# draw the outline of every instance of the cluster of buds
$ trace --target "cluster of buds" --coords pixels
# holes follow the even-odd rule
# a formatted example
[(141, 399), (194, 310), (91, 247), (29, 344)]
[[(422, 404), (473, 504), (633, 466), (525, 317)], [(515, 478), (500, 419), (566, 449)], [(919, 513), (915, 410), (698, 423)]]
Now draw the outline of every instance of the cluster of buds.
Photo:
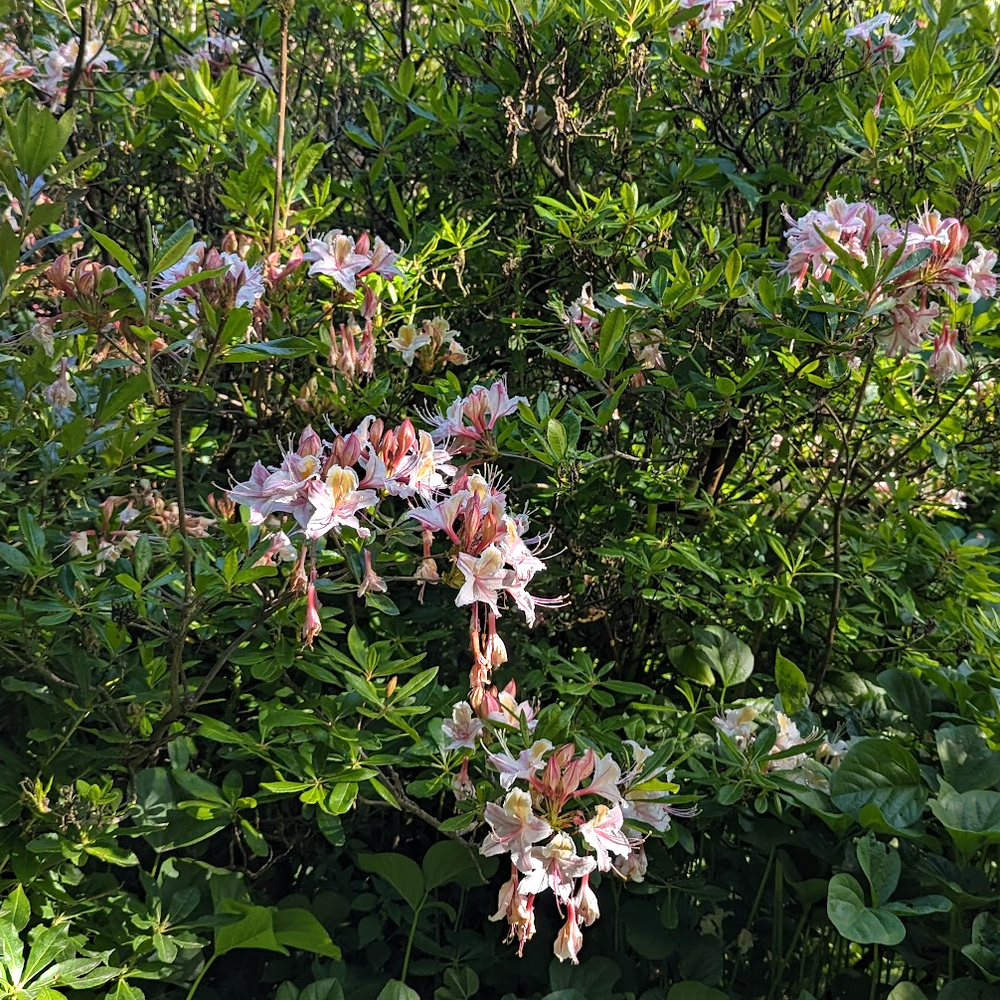
[(686, 30), (693, 28), (700, 31), (701, 43), (699, 54), (701, 69), (707, 73), (709, 69), (708, 58), (710, 53), (709, 38), (712, 31), (720, 31), (724, 29), (727, 21), (743, 0), (681, 0), (679, 8), (693, 11), (689, 20), (671, 29), (671, 40), (677, 43), (683, 38)]
[[(107, 497), (100, 505), (101, 517), (97, 529), (70, 532), (67, 543), (67, 551), (77, 557), (85, 558), (92, 555), (95, 560), (94, 574), (101, 576), (108, 564), (116, 562), (128, 550), (134, 547), (143, 533), (132, 525), (139, 520), (143, 526), (154, 528), (155, 537), (166, 537), (180, 529), (180, 513), (176, 501), (166, 501), (148, 480), (142, 480), (134, 491), (128, 495)], [(184, 531), (187, 536), (205, 538), (215, 522), (211, 519), (185, 512)]]
[(409, 513), (427, 533), (444, 535), (451, 546), (449, 554), (455, 566), (446, 578), (460, 588), (455, 602), (457, 606), (471, 606), (470, 639), (473, 661), (470, 677), (470, 697), (477, 708), (488, 693), (492, 671), (507, 660), (506, 648), (496, 629), (500, 598), (505, 595), (522, 611), (529, 625), (535, 624), (536, 606), (554, 606), (559, 600), (538, 598), (528, 593), (527, 588), (533, 577), (546, 566), (537, 554), (547, 540), (547, 536), (527, 537), (528, 517), (526, 513), (514, 514), (508, 511), (506, 493), (495, 474), (487, 478), (478, 474), (460, 476), (452, 482), (449, 494), (415, 506)]
[[(450, 328), (447, 320), (439, 316), (431, 320), (423, 319), (420, 330), (413, 324), (406, 324), (400, 327), (395, 337), (388, 341), (388, 347), (400, 353), (404, 363), (410, 367), (416, 359), (421, 372), (430, 373), (440, 364), (465, 365), (469, 360), (464, 347), (457, 341), (458, 332)], [(444, 347), (446, 340), (449, 346)]]
[[(555, 956), (577, 964), (584, 930), (600, 917), (598, 898), (589, 884), (592, 872), (618, 875), (625, 880), (643, 881), (647, 866), (644, 843), (649, 831), (666, 832), (673, 816), (690, 816), (695, 811), (677, 806), (673, 773), (662, 766), (647, 766), (653, 751), (631, 740), (625, 742), (629, 756), (623, 768), (610, 753), (601, 755), (570, 742), (556, 748), (550, 740), (533, 738), (538, 722), (534, 709), (526, 702), (516, 703), (516, 689), (512, 686), (481, 705), (478, 716), (469, 702), (459, 702), (443, 725), (447, 751), (464, 751), (455, 792), (468, 798), (472, 786), (468, 766), (481, 748), (487, 771), (497, 774), (503, 801), (488, 801), (483, 814), (489, 830), (479, 849), (484, 856), (510, 855), (510, 877), (500, 889), (497, 910), (490, 920), (509, 922), (508, 942), (517, 939), (519, 956), (535, 932), (535, 901), (550, 892), (564, 923), (552, 946)], [(514, 753), (512, 746), (524, 731), (531, 741)]]
[(243, 72), (276, 90), (274, 66), (271, 59), (259, 52), (253, 53), (245, 59), (241, 59), (241, 52), (244, 47), (243, 38), (237, 34), (232, 36), (210, 35), (196, 44), (192, 51), (181, 56), (177, 61), (180, 66), (197, 70), (203, 65), (208, 65), (213, 76), (218, 77), (231, 66), (236, 66)]
[(104, 333), (108, 328), (114, 314), (107, 300), (118, 287), (113, 267), (101, 265), (98, 261), (86, 259), (75, 262), (67, 252), (58, 256), (47, 269), (44, 276), (54, 293), (61, 297), (59, 314), (53, 319), (65, 326), (76, 327), (82, 326), (93, 333)]
[[(941, 304), (935, 298), (955, 303), (965, 290), (965, 301), (970, 303), (997, 297), (997, 253), (976, 242), (977, 255), (964, 263), (964, 250), (969, 236), (967, 227), (956, 218), (944, 218), (927, 206), (915, 219), (899, 227), (892, 218), (866, 202), (851, 203), (830, 196), (824, 210), (811, 210), (797, 220), (784, 211), (790, 226), (785, 232), (790, 251), (779, 272), (790, 276), (794, 288), (800, 292), (810, 278), (820, 284), (829, 281), (840, 251), (858, 260), (866, 260), (870, 248), (876, 240), (882, 249), (901, 250), (901, 259), (890, 284), (881, 285), (873, 294), (871, 306), (891, 299), (888, 328), (877, 334), (888, 356), (921, 349), (941, 313)], [(934, 338), (934, 349), (927, 366), (935, 377), (942, 381), (965, 371), (966, 360), (956, 347), (956, 333), (946, 321)], [(913, 260), (913, 267), (905, 268), (908, 258)]]
[(372, 320), (367, 318), (363, 331), (351, 315), (347, 321), (336, 325), (331, 322), (329, 328), (330, 345), (328, 359), (330, 367), (341, 372), (348, 384), (353, 383), (358, 377), (373, 377), (376, 352)]
[(849, 741), (826, 737), (816, 746), (814, 758), (797, 748), (816, 742), (820, 736), (819, 730), (803, 735), (794, 721), (780, 711), (775, 711), (772, 720), (765, 720), (775, 733), (774, 741), (767, 753), (760, 757), (754, 751), (761, 719), (756, 708), (748, 705), (723, 711), (712, 720), (721, 735), (744, 757), (758, 759), (758, 765), (763, 773), (779, 772), (785, 777), (800, 784), (824, 789), (828, 788), (828, 771), (816, 763), (835, 770), (850, 746)]

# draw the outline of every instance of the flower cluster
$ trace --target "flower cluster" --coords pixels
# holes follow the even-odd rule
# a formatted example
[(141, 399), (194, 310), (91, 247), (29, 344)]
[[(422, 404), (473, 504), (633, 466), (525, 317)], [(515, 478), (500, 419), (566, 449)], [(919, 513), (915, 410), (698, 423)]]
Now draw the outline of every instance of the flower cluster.
[(8, 42), (0, 42), (0, 86), (5, 84), (30, 78), (35, 72), (34, 67), (28, 62), (26, 57), (15, 44)]
[(709, 40), (710, 32), (714, 30), (722, 30), (728, 20), (743, 0), (681, 0), (679, 8), (693, 11), (691, 19), (671, 30), (671, 38), (676, 42), (682, 38), (687, 28), (695, 27), (701, 31), (700, 65), (703, 71), (708, 73)]
[[(358, 289), (358, 280), (374, 273), (390, 280), (402, 276), (402, 272), (395, 263), (399, 254), (391, 250), (381, 238), (376, 236), (373, 242), (367, 233), (363, 233), (357, 240), (339, 230), (332, 230), (320, 239), (309, 239), (304, 259), (310, 263), (309, 274), (329, 275), (344, 292), (353, 297)], [(369, 319), (371, 314), (367, 308), (362, 308), (363, 315)], [(369, 289), (363, 286), (366, 296), (366, 304), (371, 293)]]
[[(591, 346), (599, 343), (601, 324), (604, 314), (595, 302), (591, 282), (582, 285), (580, 296), (567, 307), (557, 306), (560, 319), (570, 332), (570, 339), (566, 350), (576, 350), (575, 336), (582, 336)], [(662, 352), (662, 332), (657, 330), (631, 332), (629, 339), (629, 346), (635, 359), (642, 369), (665, 369), (665, 364)], [(631, 284), (619, 283), (614, 286), (614, 300), (623, 306), (629, 305), (624, 293), (634, 288)], [(647, 382), (642, 372), (637, 372), (632, 381), (633, 387), (639, 387)]]
[(96, 38), (87, 42), (81, 59), (78, 39), (74, 38), (67, 42), (35, 53), (35, 61), (43, 67), (33, 79), (34, 85), (52, 101), (60, 101), (65, 97), (69, 78), (80, 61), (82, 80), (92, 82), (94, 74), (107, 72), (116, 58), (107, 48), (103, 40)]
[[(116, 562), (126, 550), (132, 549), (144, 534), (135, 523), (153, 528), (153, 538), (164, 538), (181, 529), (181, 515), (176, 501), (166, 501), (148, 480), (141, 480), (133, 493), (122, 496), (110, 496), (100, 504), (101, 518), (97, 529), (70, 532), (66, 547), (68, 552), (77, 557), (93, 556), (95, 560), (94, 575), (101, 575), (109, 564)], [(185, 512), (182, 530), (187, 537), (205, 538), (215, 523), (212, 519)]]
[(425, 419), (432, 427), (432, 437), (436, 443), (449, 442), (449, 450), (456, 455), (467, 455), (475, 452), (488, 454), (493, 446), (493, 431), (499, 419), (516, 411), (520, 402), (526, 402), (525, 397), (509, 397), (505, 381), (500, 379), (488, 387), (475, 385), (467, 396), (456, 399), (443, 415), (437, 412), (425, 414)]
[[(502, 598), (510, 598), (533, 624), (537, 606), (557, 603), (531, 595), (526, 588), (544, 564), (537, 554), (546, 537), (528, 537), (528, 515), (509, 511), (506, 492), (495, 474), (459, 473), (451, 459), (487, 438), (500, 417), (516, 408), (519, 398), (510, 399), (502, 380), (489, 388), (477, 387), (449, 408), (449, 419), (437, 415), (433, 431), (417, 430), (408, 418), (393, 430), (369, 415), (355, 430), (324, 441), (309, 425), (278, 465), (268, 466), (257, 460), (247, 480), (232, 485), (227, 498), (248, 510), (250, 525), (267, 525), (285, 548), (297, 534), (310, 544), (302, 547), (294, 576), (308, 596), (307, 611), (318, 602), (315, 593), (315, 542), (329, 535), (339, 535), (348, 528), (364, 543), (377, 529), (375, 514), (387, 496), (411, 502), (406, 516), (421, 524), (424, 553), (414, 576), (423, 586), (443, 580), (431, 550), (435, 533), (446, 537), (453, 566), (444, 578), (458, 589), (456, 606), (472, 606), (470, 635), (474, 661), (471, 686), (476, 704), (482, 701), (492, 668), (506, 661), (506, 649), (495, 628)], [(384, 592), (387, 586), (374, 570), (371, 553), (366, 549), (358, 593)], [(305, 559), (312, 556), (311, 571), (306, 575)], [(485, 616), (485, 633), (481, 627), (480, 604)]]
[(439, 578), (436, 565), (429, 553), (433, 534), (443, 534), (451, 545), (454, 568), (449, 578), (461, 583), (455, 602), (457, 606), (471, 606), (470, 635), (473, 663), (470, 675), (470, 696), (477, 709), (492, 692), (490, 684), (492, 670), (507, 660), (506, 647), (495, 629), (502, 597), (509, 598), (523, 613), (530, 626), (536, 621), (536, 606), (555, 606), (561, 602), (557, 599), (538, 598), (527, 591), (533, 577), (546, 566), (537, 554), (545, 545), (547, 535), (528, 537), (528, 517), (526, 513), (513, 513), (508, 508), (506, 492), (494, 473), (489, 479), (473, 473), (454, 479), (449, 495), (425, 501), (408, 512), (424, 529), (425, 546), (424, 577), (429, 583)]
[[(956, 218), (944, 218), (928, 206), (913, 220), (899, 227), (890, 215), (882, 214), (870, 202), (847, 203), (843, 198), (829, 197), (824, 210), (811, 210), (797, 220), (784, 210), (790, 227), (784, 232), (790, 251), (779, 272), (790, 277), (794, 288), (800, 292), (810, 279), (822, 284), (830, 279), (839, 251), (864, 262), (875, 240), (882, 249), (901, 252), (900, 266), (894, 268), (892, 281), (874, 290), (871, 305), (892, 300), (887, 313), (889, 325), (876, 335), (890, 357), (921, 348), (942, 312), (941, 302), (956, 302), (965, 289), (965, 300), (970, 303), (997, 297), (997, 253), (976, 242), (977, 255), (964, 262), (964, 252), (969, 236), (967, 227)], [(939, 333), (933, 335), (934, 349), (928, 364), (930, 370), (940, 381), (965, 371), (966, 360), (956, 347), (957, 334), (945, 320)]]
[[(438, 363), (444, 364), (463, 365), (469, 361), (464, 347), (457, 341), (458, 332), (450, 328), (447, 320), (439, 316), (431, 320), (423, 319), (420, 330), (413, 324), (406, 324), (400, 327), (395, 337), (389, 340), (388, 346), (399, 353), (408, 367), (416, 360), (421, 371), (428, 373), (434, 370)], [(449, 343), (447, 349), (443, 350), (446, 339)]]
[[(154, 286), (162, 292), (162, 302), (182, 306), (190, 317), (197, 319), (199, 315), (199, 304), (203, 297), (216, 311), (226, 311), (236, 308), (246, 308), (254, 311), (259, 321), (267, 318), (266, 308), (262, 301), (266, 289), (263, 262), (250, 266), (241, 254), (235, 236), (230, 233), (223, 245), (223, 249), (208, 248), (204, 241), (196, 241), (180, 260), (160, 272), (154, 280)], [(200, 275), (215, 271), (222, 272), (212, 277), (201, 280)]]
[(904, 57), (907, 49), (916, 45), (911, 36), (916, 26), (915, 21), (906, 32), (901, 34), (889, 29), (891, 15), (887, 12), (882, 12), (874, 17), (861, 21), (845, 31), (845, 42), (855, 41), (860, 45), (864, 62), (868, 64), (887, 59), (891, 55), (892, 62), (900, 62)]
[(243, 72), (259, 80), (276, 91), (277, 89), (274, 63), (265, 55), (255, 51), (243, 61), (239, 56), (245, 44), (241, 36), (210, 35), (197, 43), (192, 51), (181, 56), (177, 62), (182, 66), (197, 70), (203, 65), (208, 65), (213, 75), (219, 75), (231, 66), (236, 66)]
[[(779, 710), (768, 723), (776, 731), (773, 745), (758, 762), (763, 773), (780, 772), (786, 777), (800, 784), (822, 788), (827, 786), (827, 773), (810, 762), (814, 760), (835, 769), (849, 748), (849, 741), (826, 738), (817, 746), (814, 759), (796, 749), (819, 739), (819, 731), (803, 735), (794, 721)], [(723, 711), (713, 719), (713, 724), (742, 754), (749, 756), (753, 753), (761, 719), (756, 708), (749, 705)]]
[[(623, 769), (610, 752), (601, 755), (570, 742), (557, 747), (548, 739), (535, 739), (514, 755), (509, 744), (522, 729), (532, 734), (538, 724), (535, 711), (527, 702), (517, 703), (513, 681), (506, 690), (483, 701), (478, 715), (468, 702), (459, 702), (443, 726), (447, 750), (482, 750), (488, 770), (497, 774), (503, 801), (487, 801), (483, 815), (489, 830), (479, 849), (484, 856), (509, 855), (511, 876), (500, 889), (497, 910), (490, 920), (509, 922), (508, 942), (517, 939), (519, 956), (535, 931), (535, 901), (550, 892), (564, 923), (552, 946), (557, 958), (577, 963), (583, 940), (582, 928), (593, 924), (601, 915), (597, 897), (589, 883), (592, 872), (613, 873), (626, 880), (643, 881), (647, 865), (644, 844), (649, 831), (666, 832), (674, 815), (693, 815), (692, 810), (680, 808), (674, 801), (673, 773), (662, 766), (646, 766), (653, 751), (631, 740), (625, 741), (630, 756)], [(471, 755), (465, 753), (455, 787), (458, 797), (469, 797), (473, 786), (467, 772)]]

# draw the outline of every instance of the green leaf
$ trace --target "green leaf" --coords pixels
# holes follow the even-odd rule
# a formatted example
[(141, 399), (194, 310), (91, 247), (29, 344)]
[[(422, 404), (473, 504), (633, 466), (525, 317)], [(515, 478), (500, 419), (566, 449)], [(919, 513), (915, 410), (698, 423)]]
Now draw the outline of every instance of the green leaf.
[(7, 543), (0, 543), (0, 558), (16, 572), (22, 575), (27, 575), (31, 572), (32, 563), (24, 553), (19, 549)]
[(34, 516), (28, 508), (23, 507), (18, 510), (18, 522), (20, 529), (20, 533), (32, 556), (37, 561), (44, 552), (45, 544), (45, 534), (38, 524)]
[(8, 921), (17, 932), (23, 931), (30, 919), (30, 905), (22, 886), (18, 884), (8, 895), (0, 908), (0, 921)]
[(849, 940), (863, 944), (897, 945), (905, 938), (906, 931), (901, 921), (893, 913), (881, 908), (870, 908), (865, 905), (861, 886), (852, 876), (843, 873), (834, 875), (829, 884), (827, 903), (828, 916), (839, 932)]
[(3, 117), (8, 139), (18, 168), (31, 181), (40, 176), (58, 157), (66, 145), (75, 120), (74, 113), (70, 111), (57, 119), (53, 113), (36, 102), (29, 100), (23, 102), (14, 121), (4, 112)]
[(33, 938), (23, 975), (24, 980), (32, 979), (51, 964), (73, 953), (73, 945), (69, 939), (69, 928), (66, 924), (53, 927), (47, 927), (38, 932)]
[(923, 811), (928, 792), (922, 782), (916, 762), (910, 753), (893, 740), (882, 738), (866, 738), (856, 742), (847, 753), (831, 780), (831, 799), (837, 808), (857, 819), (863, 808), (870, 804), (876, 806), (888, 824), (894, 828), (905, 829), (918, 821)]
[(88, 227), (89, 233), (104, 250), (134, 278), (139, 279), (138, 265), (134, 257), (123, 247), (105, 234), (100, 233)]
[(704, 630), (718, 638), (718, 673), (724, 685), (730, 687), (744, 682), (752, 675), (754, 668), (754, 656), (749, 646), (732, 633), (717, 625), (710, 625)]
[(415, 67), (411, 58), (407, 57), (401, 61), (397, 76), (397, 83), (404, 97), (410, 97), (415, 79)]
[(453, 840), (447, 840), (433, 844), (423, 859), (422, 870), (425, 890), (429, 892), (441, 885), (451, 883), (457, 883), (466, 888), (485, 884), (475, 859), (468, 848)]
[(408, 903), (414, 911), (422, 905), (425, 895), (424, 877), (419, 866), (411, 859), (401, 854), (391, 853), (372, 854), (358, 856), (358, 865), (362, 870), (378, 875), (390, 883)]
[(931, 700), (927, 684), (906, 668), (891, 668), (881, 672), (878, 676), (878, 682), (887, 693), (895, 706), (901, 711), (907, 714), (916, 727), (921, 731), (926, 730), (930, 722)]
[(937, 797), (930, 801), (931, 811), (947, 830), (959, 848), (967, 854), (977, 849), (982, 843), (1000, 843), (1000, 792), (978, 789), (958, 793), (943, 781)]
[(879, 137), (879, 131), (877, 123), (872, 110), (869, 108), (865, 113), (863, 121), (863, 130), (870, 149), (873, 154), (877, 148)]
[(266, 907), (242, 904), (234, 900), (224, 900), (221, 907), (221, 912), (242, 914), (241, 919), (221, 927), (217, 930), (215, 940), (215, 953), (221, 955), (237, 949), (259, 949), (278, 952), (287, 955), (288, 951), (275, 937), (272, 911)]
[(334, 944), (328, 932), (312, 913), (302, 908), (277, 909), (273, 911), (272, 925), (275, 939), (279, 944), (320, 955), (339, 961), (341, 957), (340, 948)]
[(556, 460), (561, 462), (565, 457), (567, 452), (568, 444), (566, 432), (562, 423), (558, 420), (554, 418), (550, 418), (546, 427), (546, 437), (549, 449)]
[(775, 662), (775, 680), (780, 693), (784, 712), (789, 715), (795, 715), (807, 706), (808, 688), (805, 676), (799, 667), (786, 658), (779, 649), (776, 653)]
[(156, 275), (178, 263), (188, 251), (192, 244), (195, 231), (193, 222), (188, 220), (161, 244), (159, 250), (150, 268), (150, 273)]
[(945, 984), (937, 995), (936, 1000), (1000, 1000), (1000, 992), (992, 985), (966, 977), (962, 977)]
[(24, 965), (23, 947), (18, 930), (10, 917), (3, 915), (0, 919), (0, 959), (7, 969), (8, 977), (11, 982), (19, 982)]
[(394, 980), (390, 980), (381, 991), (376, 1000), (422, 1000), (417, 992), (400, 981)]
[(667, 1000), (729, 1000), (728, 994), (699, 982), (690, 981), (675, 983), (667, 994)]
[(286, 337), (260, 343), (248, 344), (239, 344), (229, 349), (223, 358), (227, 362), (237, 362), (244, 363), (265, 360), (269, 358), (293, 358), (302, 357), (317, 351), (316, 345), (311, 341), (298, 337)]
[(962, 953), (979, 967), (990, 982), (1000, 981), (1000, 921), (990, 913), (982, 912), (975, 917), (972, 929), (972, 942), (962, 947)]
[(725, 275), (728, 287), (731, 295), (735, 292), (743, 269), (743, 261), (739, 250), (734, 248), (727, 259), (725, 267)]
[(935, 735), (938, 754), (946, 782), (959, 793), (970, 791), (994, 788), (1000, 779), (1000, 755), (989, 747), (978, 726), (974, 725), (946, 725), (938, 729)]
[(683, 675), (699, 684), (710, 686), (714, 685), (715, 679), (713, 668), (719, 669), (719, 658), (716, 650), (692, 644), (667, 647), (667, 653), (670, 663)]
[(897, 851), (878, 841), (873, 832), (869, 832), (857, 845), (857, 855), (859, 863), (871, 886), (873, 903), (877, 908), (880, 904), (888, 902), (898, 883), (901, 866), (900, 858)]
[(905, 981), (897, 984), (888, 995), (887, 1000), (927, 1000), (926, 995), (917, 985), (911, 982)]
[(129, 984), (124, 980), (120, 980), (112, 991), (106, 994), (104, 1000), (145, 1000), (144, 993), (136, 987)]

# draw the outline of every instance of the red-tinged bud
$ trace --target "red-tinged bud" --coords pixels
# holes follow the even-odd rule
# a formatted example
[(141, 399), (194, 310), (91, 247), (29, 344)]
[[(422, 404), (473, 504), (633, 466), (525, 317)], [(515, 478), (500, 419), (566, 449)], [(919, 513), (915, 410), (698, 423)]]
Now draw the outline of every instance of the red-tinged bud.
[(239, 248), (238, 241), (234, 230), (230, 229), (226, 234), (222, 241), (221, 248), (223, 252), (230, 253), (237, 253)]
[(306, 613), (301, 633), (304, 644), (311, 648), (315, 637), (322, 631), (322, 623), (320, 617), (318, 599), (314, 582), (309, 582), (307, 589), (307, 596)]
[(397, 450), (400, 457), (410, 451), (415, 445), (417, 438), (417, 434), (411, 422), (407, 417), (399, 426), (397, 430)]
[(297, 451), (300, 456), (310, 456), (314, 457), (320, 454), (323, 449), (323, 441), (310, 425), (307, 425), (300, 435)]
[(370, 253), (370, 236), (366, 233), (362, 233), (358, 238), (355, 245), (354, 252), (360, 256), (368, 256)]
[(71, 269), (71, 262), (68, 254), (64, 253), (58, 256), (47, 269), (45, 277), (55, 289), (65, 294), (73, 294), (75, 290), (70, 281)]

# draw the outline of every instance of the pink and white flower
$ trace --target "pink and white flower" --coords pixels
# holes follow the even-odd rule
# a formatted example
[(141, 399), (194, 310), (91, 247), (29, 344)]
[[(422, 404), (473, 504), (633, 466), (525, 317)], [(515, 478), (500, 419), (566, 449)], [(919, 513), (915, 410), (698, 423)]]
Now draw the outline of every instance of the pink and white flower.
[(631, 851), (631, 845), (622, 829), (623, 815), (621, 808), (616, 804), (611, 808), (599, 803), (593, 818), (579, 827), (579, 832), (585, 841), (596, 853), (598, 871), (607, 872), (612, 866), (612, 855), (627, 856)]
[(566, 904), (571, 897), (576, 879), (594, 870), (597, 863), (594, 858), (577, 856), (575, 842), (566, 834), (561, 832), (556, 834), (548, 844), (541, 847), (533, 846), (525, 850), (518, 864), (519, 870), (524, 874), (519, 886), (519, 892), (523, 895), (536, 895), (548, 889), (553, 891), (558, 904)]
[(475, 749), (479, 737), (483, 728), (483, 723), (474, 713), (470, 704), (466, 701), (459, 701), (453, 708), (451, 720), (443, 721), (442, 728), (449, 741), (443, 749), (450, 750), (461, 748)]
[(480, 853), (487, 857), (510, 852), (512, 861), (523, 872), (531, 870), (531, 862), (526, 860), (531, 846), (550, 836), (553, 831), (548, 822), (534, 814), (530, 795), (523, 790), (513, 789), (506, 797), (502, 806), (496, 803), (487, 803), (484, 817), (491, 830), (480, 848)]
[(934, 340), (934, 348), (928, 364), (928, 369), (939, 382), (945, 382), (955, 375), (960, 375), (965, 372), (967, 365), (967, 360), (956, 347), (957, 337), (957, 331), (950, 329), (946, 323), (941, 332)]

